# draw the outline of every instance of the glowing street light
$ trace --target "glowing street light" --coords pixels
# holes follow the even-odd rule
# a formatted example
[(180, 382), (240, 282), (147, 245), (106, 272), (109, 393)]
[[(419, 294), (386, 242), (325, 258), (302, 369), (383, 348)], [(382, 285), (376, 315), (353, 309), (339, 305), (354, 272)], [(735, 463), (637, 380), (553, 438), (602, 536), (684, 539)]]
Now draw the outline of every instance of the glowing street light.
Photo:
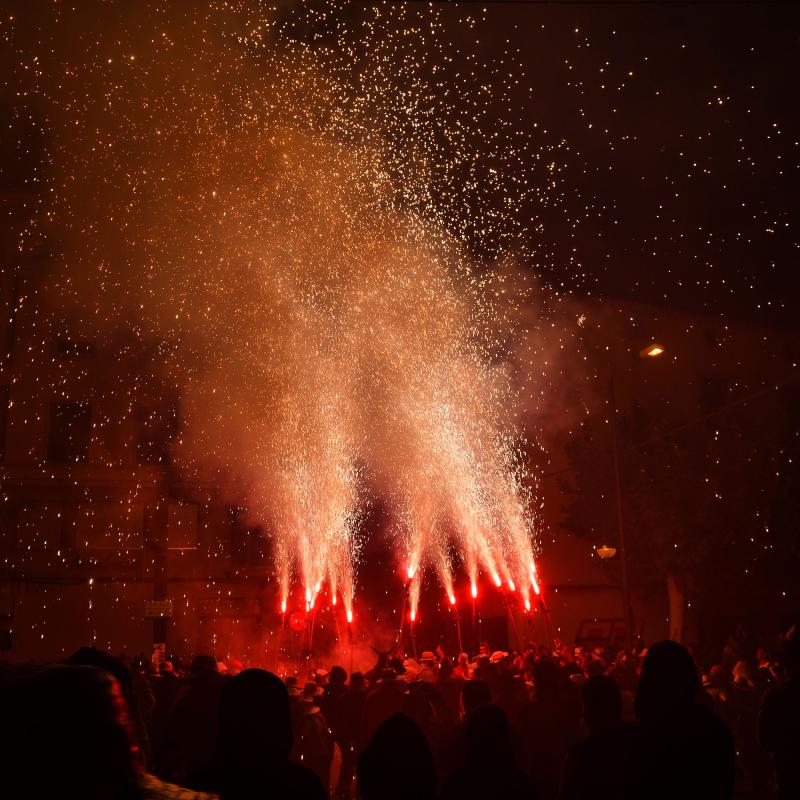
[(653, 358), (661, 355), (666, 351), (662, 344), (654, 342), (639, 351), (639, 356), (643, 358), (648, 357)]
[(595, 549), (597, 554), (601, 559), (605, 560), (613, 558), (617, 552), (616, 548), (604, 545)]

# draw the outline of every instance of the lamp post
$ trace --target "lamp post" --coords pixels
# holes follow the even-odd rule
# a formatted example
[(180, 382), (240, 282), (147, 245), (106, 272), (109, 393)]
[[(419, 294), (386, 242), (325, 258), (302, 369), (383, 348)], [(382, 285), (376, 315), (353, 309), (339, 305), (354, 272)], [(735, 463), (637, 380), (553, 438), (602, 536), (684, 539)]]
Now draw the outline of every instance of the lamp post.
[[(633, 638), (633, 622), (627, 556), (626, 551), (620, 475), (617, 423), (617, 408), (613, 364), (609, 364), (609, 401), (611, 406), (613, 462), (614, 466), (615, 493), (617, 517), (618, 539), (622, 581), (623, 607), (626, 649), (631, 651)], [(654, 342), (639, 351), (640, 358), (655, 358), (664, 353), (665, 349), (663, 345)], [(604, 556), (597, 552), (602, 557), (610, 557), (614, 554)], [(609, 550), (614, 548), (603, 548)]]

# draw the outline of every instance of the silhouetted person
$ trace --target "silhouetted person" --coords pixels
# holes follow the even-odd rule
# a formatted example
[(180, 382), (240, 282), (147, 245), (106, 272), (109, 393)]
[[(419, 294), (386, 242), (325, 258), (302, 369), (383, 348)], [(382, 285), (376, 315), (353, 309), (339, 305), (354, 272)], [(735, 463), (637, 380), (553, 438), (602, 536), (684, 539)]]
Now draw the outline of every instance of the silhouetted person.
[(537, 796), (535, 786), (528, 776), (516, 766), (512, 750), (510, 728), (508, 719), (503, 709), (495, 705), (484, 705), (475, 709), (468, 722), (466, 740), (466, 757), (464, 766), (458, 769), (448, 778), (443, 787), (442, 800), (532, 800)]
[(364, 706), (363, 731), (365, 740), (369, 740), (381, 724), (391, 716), (402, 711), (405, 701), (405, 693), (406, 685), (398, 680), (396, 673), (392, 670), (388, 669), (383, 671), (374, 688), (368, 695)]
[(462, 689), (462, 698), (461, 703), (464, 709), (464, 718), (449, 731), (442, 736), (436, 754), (436, 763), (440, 778), (444, 781), (456, 770), (462, 767), (466, 760), (466, 738), (469, 719), (477, 707), (491, 703), (491, 690), (488, 682), (483, 680), (470, 680), (464, 682)]
[(435, 800), (437, 793), (437, 777), (433, 757), (426, 738), (417, 724), (403, 713), (397, 713), (385, 720), (378, 728), (358, 759), (357, 774), (361, 800)]
[(780, 798), (800, 798), (800, 683), (800, 639), (796, 633), (786, 641), (783, 660), (787, 678), (783, 683), (771, 688), (764, 694), (759, 717), (759, 739), (762, 747), (773, 755)]
[(367, 694), (364, 675), (358, 671), (350, 675), (350, 684), (339, 703), (341, 743), (340, 748), (342, 755), (339, 784), (337, 788), (337, 795), (341, 797), (350, 797), (355, 773), (356, 757), (362, 746), (361, 731), (364, 704), (366, 700)]
[(622, 723), (623, 698), (620, 689), (615, 680), (603, 675), (598, 675), (587, 679), (582, 688), (584, 719), (590, 734), (570, 749), (564, 762), (560, 795), (561, 800), (597, 800), (601, 798), (611, 800), (623, 797), (633, 738), (633, 726)]
[(322, 697), (319, 700), (319, 707), (338, 743), (340, 737), (339, 732), (339, 702), (347, 690), (347, 674), (342, 666), (332, 666)]
[(735, 754), (732, 737), (726, 726), (707, 705), (697, 702), (701, 686), (695, 665), (688, 650), (677, 642), (663, 641), (650, 648), (644, 660), (635, 702), (636, 715), (639, 721), (631, 759), (631, 774), (625, 797), (642, 798), (731, 798), (734, 786)]
[(517, 719), (523, 707), (528, 703), (529, 699), (526, 687), (522, 679), (507, 671), (501, 673), (498, 677), (494, 687), (493, 702), (504, 710), (508, 719)]
[(439, 674), (435, 682), (435, 687), (442, 697), (450, 712), (451, 717), (454, 723), (460, 719), (461, 709), (461, 693), (465, 680), (462, 676), (455, 674), (453, 663), (450, 659), (446, 658), (442, 660)]
[(317, 703), (322, 691), (317, 683), (310, 681), (305, 684), (302, 695), (293, 714), (292, 725), (294, 740), (290, 757), (294, 762), (301, 763), (315, 773), (327, 790), (330, 783), (331, 764), (334, 752), (334, 739), (327, 722)]
[(165, 759), (166, 739), (169, 722), (176, 704), (184, 687), (183, 683), (174, 672), (171, 662), (163, 662), (160, 666), (158, 675), (151, 676), (150, 681), (151, 689), (154, 699), (154, 706), (148, 719), (147, 726), (152, 749), (152, 771), (162, 776), (167, 776), (167, 763)]
[(45, 669), (20, 686), (13, 716), (14, 729), (2, 748), (3, 770), (0, 794), (9, 798), (80, 798), (84, 800), (140, 800), (143, 796), (139, 781), (140, 774), (120, 686), (108, 672), (89, 666), (60, 666)]
[(166, 745), (164, 754), (167, 773), (170, 780), (193, 789), (204, 790), (209, 789), (210, 773), (216, 751), (220, 696), (224, 680), (217, 670), (217, 661), (211, 655), (196, 655), (192, 662), (187, 692), (177, 701), (168, 723), (165, 737)]
[(576, 691), (567, 678), (550, 659), (540, 659), (533, 667), (534, 697), (521, 711), (517, 721), (518, 731), (523, 747), (523, 768), (533, 780), (542, 800), (550, 800), (558, 795), (562, 763), (568, 749), (579, 740), (579, 707), (571, 693)]
[(227, 681), (222, 689), (219, 712), (218, 751), (216, 788), (223, 800), (258, 800), (262, 798), (279, 798), (283, 800), (321, 800), (328, 795), (315, 774), (303, 766), (289, 761), (292, 738), (288, 693), (286, 687), (277, 676), (259, 669), (247, 669)]
[(388, 652), (380, 652), (372, 648), (377, 655), (376, 663), (371, 669), (366, 672), (365, 677), (368, 683), (370, 689), (374, 689), (383, 674), (389, 667), (389, 656)]
[(419, 680), (411, 682), (401, 710), (418, 724), (427, 738), (432, 750), (437, 748), (443, 732), (450, 729), (455, 721), (452, 717), (449, 709), (432, 682)]
[(130, 671), (123, 661), (102, 650), (87, 646), (79, 649), (64, 661), (69, 666), (92, 666), (104, 670), (114, 677), (119, 686), (127, 706), (127, 713), (134, 742), (138, 749), (138, 759), (143, 766), (150, 763), (150, 743), (146, 725), (144, 719), (144, 714), (151, 709), (143, 709), (139, 700), (139, 696), (135, 690), (133, 677)]

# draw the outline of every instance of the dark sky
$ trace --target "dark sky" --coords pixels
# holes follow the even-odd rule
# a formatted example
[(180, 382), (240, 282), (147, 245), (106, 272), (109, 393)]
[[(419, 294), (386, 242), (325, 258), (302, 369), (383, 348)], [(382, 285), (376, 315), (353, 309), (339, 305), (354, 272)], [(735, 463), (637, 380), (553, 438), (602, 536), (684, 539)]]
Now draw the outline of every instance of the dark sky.
[(602, 3), (563, 5), (489, 3), (483, 47), (488, 59), (504, 37), (519, 47), (533, 93), (526, 106), (530, 114), (554, 139), (565, 137), (571, 149), (565, 174), (565, 215), (555, 214), (550, 223), (555, 230), (553, 263), (541, 267), (557, 283), (568, 244), (575, 249), (576, 273), (584, 272), (583, 289), (781, 323), (793, 323), (798, 253), (797, 186), (800, 154), (797, 91), (800, 10), (796, 4)]
[[(438, 45), (445, 54), (451, 37), (455, 71), (474, 71), (474, 83), (486, 82), (493, 95), (507, 88), (513, 101), (513, 110), (501, 112), (553, 157), (553, 186), (550, 205), (529, 210), (538, 227), (533, 237), (535, 256), (527, 266), (555, 287), (726, 314), (781, 325), (795, 325), (794, 301), (798, 253), (796, 184), (800, 167), (800, 130), (796, 86), (800, 49), (800, 5), (793, 3), (581, 3), (469, 2), (437, 5), (445, 25)], [(46, 19), (35, 4), (17, 3), (17, 45), (26, 27)], [(492, 69), (500, 61), (519, 69), (517, 86), (501, 87)], [(345, 3), (341, 14), (350, 19), (369, 14), (372, 3)], [(408, 4), (412, 14), (428, 14), (427, 3)], [(4, 151), (15, 150), (14, 137), (5, 136)]]

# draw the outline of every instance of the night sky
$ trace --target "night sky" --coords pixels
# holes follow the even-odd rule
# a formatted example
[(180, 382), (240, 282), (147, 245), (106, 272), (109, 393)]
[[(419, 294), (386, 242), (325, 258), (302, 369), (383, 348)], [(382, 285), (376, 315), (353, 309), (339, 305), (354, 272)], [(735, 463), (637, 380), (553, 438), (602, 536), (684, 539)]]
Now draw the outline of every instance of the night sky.
[(522, 119), (545, 130), (548, 141), (566, 140), (568, 152), (557, 161), (564, 205), (547, 217), (553, 251), (535, 267), (555, 284), (599, 294), (727, 314), (782, 324), (796, 324), (792, 299), (797, 286), (797, 186), (800, 148), (795, 80), (800, 44), (800, 9), (793, 3), (619, 3), (547, 4), (489, 3), (479, 35), (481, 57), (491, 61), (504, 38), (518, 50), (527, 75), (519, 90)]

